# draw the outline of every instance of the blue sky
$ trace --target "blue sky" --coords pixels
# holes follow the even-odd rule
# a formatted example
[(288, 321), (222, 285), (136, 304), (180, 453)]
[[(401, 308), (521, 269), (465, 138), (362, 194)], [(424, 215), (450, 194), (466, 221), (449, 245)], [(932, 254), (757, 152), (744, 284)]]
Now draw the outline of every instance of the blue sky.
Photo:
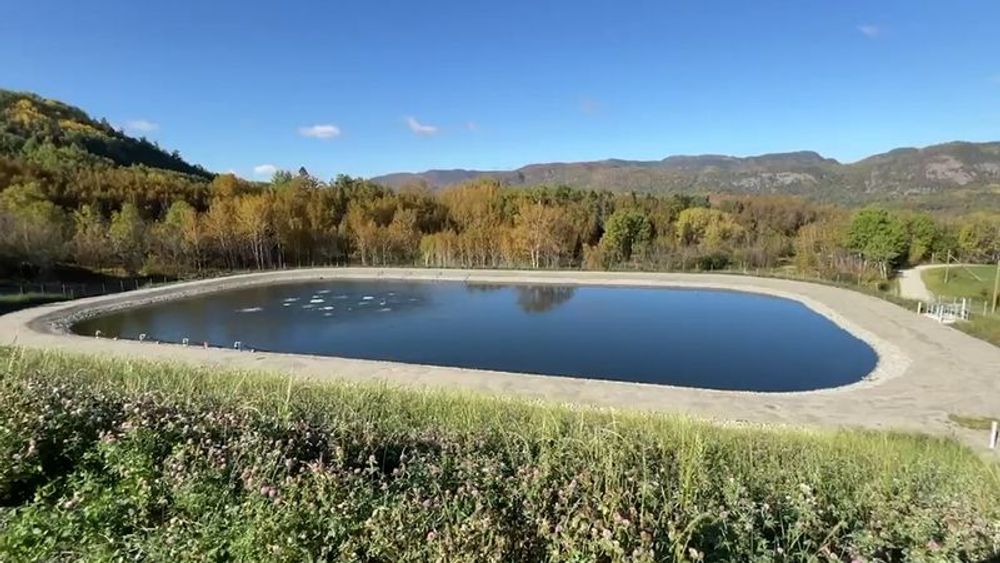
[(657, 159), (673, 154), (717, 153), (742, 155), (809, 149), (847, 162), (899, 146), (919, 146), (951, 140), (1000, 140), (1000, 5), (997, 0), (759, 0), (617, 1), (562, 0), (290, 2), (238, 1), (30, 1), (5, 5), (0, 22), (0, 87), (27, 90), (68, 101), (216, 171), (232, 170), (249, 178), (271, 166), (293, 169), (301, 165), (324, 179), (340, 172), (364, 176), (432, 168), (509, 168), (535, 162), (584, 160), (608, 158)]

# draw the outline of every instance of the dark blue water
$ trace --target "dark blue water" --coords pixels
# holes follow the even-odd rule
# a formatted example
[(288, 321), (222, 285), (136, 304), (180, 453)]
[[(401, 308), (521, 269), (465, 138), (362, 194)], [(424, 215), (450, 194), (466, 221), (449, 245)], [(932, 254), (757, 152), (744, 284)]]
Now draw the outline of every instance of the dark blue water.
[(493, 286), (443, 282), (363, 281), (333, 281), (248, 288), (137, 308), (80, 323), (73, 330), (91, 336), (98, 328), (107, 337), (137, 338), (143, 332), (151, 340), (178, 342), (188, 337), (192, 343), (231, 347), (235, 341), (262, 350), (440, 365), (733, 390), (786, 391), (832, 387), (858, 381), (874, 368), (877, 356), (868, 345), (796, 301), (748, 293), (703, 290), (509, 285)]

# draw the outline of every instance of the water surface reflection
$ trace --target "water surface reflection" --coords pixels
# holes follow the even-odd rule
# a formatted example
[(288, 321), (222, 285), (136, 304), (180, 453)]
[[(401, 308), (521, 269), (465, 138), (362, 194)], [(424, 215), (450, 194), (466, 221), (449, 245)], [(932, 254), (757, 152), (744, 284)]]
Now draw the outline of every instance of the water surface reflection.
[(796, 301), (765, 296), (723, 291), (543, 285), (496, 285), (435, 282), (351, 280), (288, 284), (248, 288), (142, 307), (82, 322), (73, 329), (89, 336), (99, 329), (104, 335), (134, 338), (147, 333), (149, 340), (202, 342), (229, 347), (236, 341), (255, 349), (452, 366), (725, 389), (784, 391), (831, 387), (859, 380), (873, 368), (877, 358), (869, 346)]

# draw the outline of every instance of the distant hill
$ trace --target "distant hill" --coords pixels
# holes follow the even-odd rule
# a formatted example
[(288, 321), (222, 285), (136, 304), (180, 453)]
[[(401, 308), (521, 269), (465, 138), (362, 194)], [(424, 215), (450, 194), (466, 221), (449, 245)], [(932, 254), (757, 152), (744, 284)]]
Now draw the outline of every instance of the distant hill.
[(215, 176), (203, 168), (188, 163), (176, 152), (170, 153), (144, 138), (137, 139), (115, 129), (105, 120), (95, 120), (82, 110), (58, 101), (44, 98), (34, 94), (0, 89), (0, 156), (19, 157), (30, 154), (42, 154), (46, 147), (61, 151), (59, 157), (65, 159), (68, 151), (74, 158), (96, 164), (103, 162), (116, 166), (142, 166), (176, 172), (206, 179)]
[(402, 173), (390, 174), (378, 177), (377, 182), (385, 186), (397, 188), (410, 184), (423, 182), (432, 187), (442, 187), (458, 183), (484, 175), (502, 175), (507, 173), (500, 171), (482, 171), (458, 169), (452, 170), (430, 170), (419, 174), (409, 173)]
[[(419, 173), (395, 173), (371, 179), (392, 189), (419, 183), (435, 190), (481, 176), (496, 178), (509, 186), (557, 185), (624, 192), (655, 193), (680, 193), (797, 194), (823, 200), (844, 202), (918, 197), (944, 208), (957, 197), (973, 208), (984, 200), (993, 206), (1000, 197), (1000, 142), (954, 142), (922, 148), (900, 148), (847, 165), (808, 151), (741, 157), (718, 155), (674, 156), (652, 161), (612, 159), (588, 162), (531, 164), (514, 170), (431, 170)], [(137, 179), (118, 183), (146, 183), (145, 174), (171, 174), (171, 181), (189, 192), (216, 175), (186, 161), (175, 151), (170, 153), (147, 139), (133, 137), (73, 106), (33, 94), (0, 89), (0, 161), (6, 160), (7, 168), (30, 169), (47, 173), (60, 172), (67, 185), (96, 180), (80, 175), (87, 169), (112, 169)]]
[(830, 200), (854, 200), (875, 196), (934, 194), (958, 188), (992, 190), (1000, 188), (1000, 142), (980, 143), (955, 142), (918, 149), (910, 148), (898, 149), (850, 164), (844, 164), (809, 151), (742, 157), (718, 155), (672, 156), (656, 161), (605, 160), (589, 162), (533, 164), (512, 171), (433, 170), (421, 173), (398, 173), (372, 178), (375, 182), (395, 188), (410, 184), (424, 184), (435, 189), (482, 176), (494, 177), (509, 185), (569, 185), (574, 187), (655, 193), (695, 192), (714, 193), (776, 193), (805, 195)]

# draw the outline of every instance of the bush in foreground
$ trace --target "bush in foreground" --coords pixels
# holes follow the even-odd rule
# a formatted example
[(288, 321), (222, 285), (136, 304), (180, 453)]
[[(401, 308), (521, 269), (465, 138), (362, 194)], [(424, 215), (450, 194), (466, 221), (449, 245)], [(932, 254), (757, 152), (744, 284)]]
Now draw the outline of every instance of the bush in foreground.
[(0, 560), (56, 559), (446, 561), (606, 560), (798, 561), (803, 560), (980, 560), (1000, 551), (1000, 477), (997, 466), (949, 441), (883, 433), (725, 427), (674, 417), (575, 409), (445, 393), (404, 390), (375, 385), (309, 384), (273, 376), (217, 372), (140, 362), (136, 363), (0, 348)]

